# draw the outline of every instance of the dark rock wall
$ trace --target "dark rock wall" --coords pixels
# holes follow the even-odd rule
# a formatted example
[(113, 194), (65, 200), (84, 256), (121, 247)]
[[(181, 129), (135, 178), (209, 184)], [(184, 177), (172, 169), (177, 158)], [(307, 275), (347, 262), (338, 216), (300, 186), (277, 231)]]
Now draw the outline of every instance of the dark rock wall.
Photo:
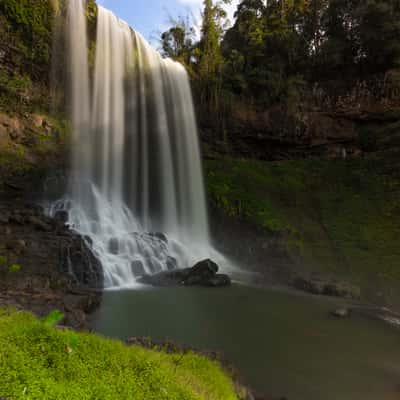
[(87, 243), (81, 238), (66, 227), (63, 222), (46, 217), (40, 207), (33, 205), (27, 205), (15, 201), (11, 202), (0, 202), (0, 306), (9, 305), (30, 310), (39, 315), (44, 315), (53, 310), (57, 309), (65, 313), (68, 324), (80, 328), (86, 327), (86, 315), (98, 306), (100, 297), (93, 289), (101, 289), (103, 285), (103, 274), (101, 266)]

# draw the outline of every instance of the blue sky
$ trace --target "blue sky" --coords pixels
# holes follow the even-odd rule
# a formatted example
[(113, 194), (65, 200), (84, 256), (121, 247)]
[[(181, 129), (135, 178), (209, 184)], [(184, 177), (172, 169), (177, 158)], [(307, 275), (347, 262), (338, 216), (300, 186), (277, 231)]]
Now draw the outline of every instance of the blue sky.
[[(128, 22), (133, 28), (141, 33), (147, 39), (155, 43), (158, 33), (163, 31), (168, 25), (168, 15), (175, 17), (192, 13), (197, 18), (199, 17), (202, 5), (202, 0), (97, 0), (98, 3), (111, 10), (119, 17)], [(233, 0), (231, 5), (227, 10), (231, 17), (239, 0)]]

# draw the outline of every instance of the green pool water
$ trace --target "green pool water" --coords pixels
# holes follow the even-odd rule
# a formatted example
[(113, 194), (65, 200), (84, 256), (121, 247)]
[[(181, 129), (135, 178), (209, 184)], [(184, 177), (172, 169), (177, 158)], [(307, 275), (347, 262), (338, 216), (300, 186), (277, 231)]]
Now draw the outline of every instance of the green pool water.
[(125, 291), (105, 292), (102, 305), (93, 318), (93, 326), (96, 331), (107, 336), (125, 339), (135, 336), (144, 336), (159, 340), (170, 340), (199, 349), (219, 351), (238, 368), (245, 381), (252, 387), (273, 396), (283, 396), (290, 400), (400, 400), (400, 331), (380, 321), (353, 314), (348, 320), (330, 318), (329, 311), (341, 305), (341, 300), (306, 296), (280, 291), (235, 285), (226, 289), (183, 288), (167, 289), (149, 289)]

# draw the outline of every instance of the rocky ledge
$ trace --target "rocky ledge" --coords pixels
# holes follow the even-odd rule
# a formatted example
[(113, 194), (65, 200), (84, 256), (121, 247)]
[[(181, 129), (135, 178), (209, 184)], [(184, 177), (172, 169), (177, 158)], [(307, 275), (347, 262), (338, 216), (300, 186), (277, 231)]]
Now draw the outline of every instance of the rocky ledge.
[(316, 295), (337, 297), (356, 300), (360, 300), (361, 296), (361, 290), (359, 287), (354, 285), (347, 282), (342, 282), (333, 280), (318, 278), (308, 278), (298, 277), (293, 280), (292, 286), (297, 289), (312, 294)]
[(173, 270), (171, 271), (164, 271), (154, 275), (145, 275), (138, 279), (139, 283), (160, 287), (183, 286), (194, 286), (217, 287), (226, 287), (231, 285), (231, 280), (229, 276), (224, 274), (218, 274), (219, 267), (216, 263), (208, 259), (201, 261), (191, 268)]
[(70, 230), (62, 219), (53, 219), (45, 216), (43, 208), (35, 205), (19, 204), (13, 202), (0, 202), (0, 308), (9, 306), (31, 311), (40, 317), (54, 310), (58, 310), (64, 313), (65, 319), (64, 324), (77, 329), (87, 328), (87, 315), (99, 305), (103, 283), (103, 275), (101, 266), (84, 239)]

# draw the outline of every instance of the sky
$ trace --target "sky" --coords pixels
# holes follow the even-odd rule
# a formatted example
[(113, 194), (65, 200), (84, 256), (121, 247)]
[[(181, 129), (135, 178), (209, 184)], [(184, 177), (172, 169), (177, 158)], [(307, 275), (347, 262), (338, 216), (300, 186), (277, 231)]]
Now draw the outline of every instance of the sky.
[[(154, 44), (157, 44), (157, 39), (160, 35), (168, 26), (168, 16), (177, 17), (192, 14), (197, 21), (200, 16), (203, 0), (97, 0), (97, 3), (113, 11), (120, 18), (128, 22), (130, 26), (142, 34), (143, 36)], [(233, 15), (239, 0), (233, 0), (231, 5), (226, 6), (230, 19), (233, 20)]]

